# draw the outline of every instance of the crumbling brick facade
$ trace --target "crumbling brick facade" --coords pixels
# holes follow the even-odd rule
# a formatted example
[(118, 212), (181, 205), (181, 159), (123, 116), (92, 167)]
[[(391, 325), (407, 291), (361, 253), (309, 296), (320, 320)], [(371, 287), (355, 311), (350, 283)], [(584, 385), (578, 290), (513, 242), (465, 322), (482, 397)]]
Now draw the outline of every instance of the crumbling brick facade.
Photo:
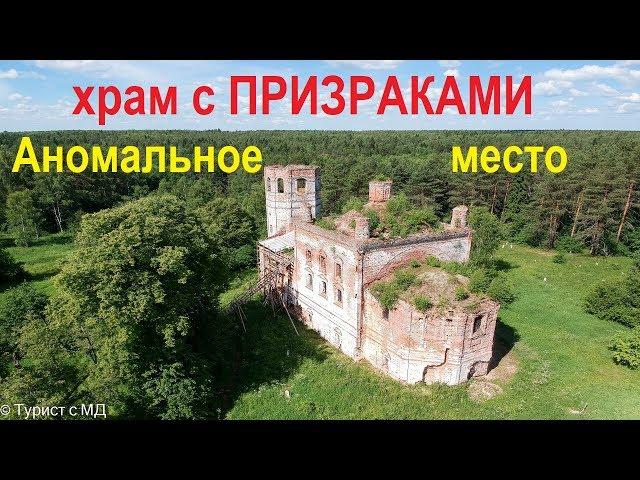
[[(423, 261), (430, 255), (444, 261), (466, 262), (469, 258), (471, 245), (471, 231), (467, 226), (467, 207), (461, 206), (454, 208), (451, 224), (441, 231), (419, 234), (399, 239), (370, 238), (368, 220), (356, 212), (344, 216), (333, 231), (314, 225), (313, 220), (320, 215), (320, 176), (318, 167), (291, 165), (284, 167), (265, 167), (265, 176), (269, 238), (257, 244), (261, 272), (264, 276), (272, 266), (274, 255), (288, 255), (292, 262), (287, 270), (278, 272), (279, 294), (299, 319), (346, 354), (356, 359), (366, 359), (375, 367), (395, 378), (410, 383), (418, 382), (458, 384), (475, 375), (485, 375), (492, 354), (498, 304), (488, 299), (474, 299), (463, 303), (452, 301), (452, 287), (445, 272), (430, 271), (425, 274), (438, 291), (441, 283), (443, 299), (448, 298), (447, 302), (423, 312), (418, 311), (410, 302), (400, 299), (392, 310), (386, 310), (371, 292), (371, 286), (415, 259)], [(391, 195), (391, 181), (370, 182), (370, 203), (382, 208)]]

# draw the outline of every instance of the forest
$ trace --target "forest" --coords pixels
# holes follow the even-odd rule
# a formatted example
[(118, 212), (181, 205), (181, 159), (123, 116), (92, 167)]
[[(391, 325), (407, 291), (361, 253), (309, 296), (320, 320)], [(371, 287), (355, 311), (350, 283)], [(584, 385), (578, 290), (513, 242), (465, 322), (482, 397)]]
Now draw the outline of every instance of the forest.
[[(0, 401), (34, 404), (48, 402), (67, 404), (94, 401), (107, 403), (112, 418), (221, 418), (239, 394), (238, 375), (248, 360), (237, 360), (240, 351), (254, 359), (268, 351), (270, 345), (248, 345), (235, 321), (219, 313), (220, 298), (251, 277), (255, 262), (255, 241), (266, 236), (263, 175), (242, 173), (128, 174), (118, 173), (35, 173), (27, 169), (11, 173), (22, 132), (0, 132), (0, 220), (3, 247), (0, 251)], [(569, 268), (577, 257), (590, 269), (607, 264), (607, 275), (627, 273), (629, 265), (640, 257), (640, 215), (638, 185), (640, 174), (640, 132), (596, 131), (270, 131), (225, 132), (217, 131), (57, 131), (28, 133), (36, 149), (46, 146), (172, 145), (178, 147), (178, 154), (188, 154), (196, 146), (233, 145), (240, 150), (252, 144), (261, 149), (265, 164), (313, 164), (321, 167), (322, 213), (326, 219), (366, 200), (370, 178), (392, 178), (394, 192), (406, 207), (429, 213), (428, 223), (447, 220), (454, 205), (469, 204), (485, 221), (473, 226), (494, 252), (507, 243), (535, 263), (539, 252), (551, 252), (554, 269)], [(560, 145), (567, 151), (568, 165), (561, 174), (520, 172), (463, 174), (451, 172), (451, 146), (495, 145), (500, 151), (510, 145)], [(637, 272), (576, 300), (589, 314), (630, 327), (637, 325)], [(636, 369), (640, 364), (640, 331), (633, 337), (617, 337), (616, 362)], [(484, 268), (472, 272), (488, 291), (494, 275), (509, 276), (493, 267), (501, 263), (476, 251), (476, 262)], [(36, 257), (38, 261), (25, 269), (20, 262)]]
[[(228, 144), (241, 148), (256, 144), (262, 151), (265, 163), (292, 163), (315, 164), (321, 166), (323, 214), (338, 213), (352, 197), (366, 197), (369, 179), (383, 175), (393, 179), (395, 192), (403, 191), (418, 206), (430, 205), (440, 217), (445, 217), (454, 205), (486, 205), (501, 221), (509, 238), (528, 245), (554, 248), (561, 237), (571, 237), (595, 255), (637, 252), (640, 247), (638, 224), (638, 183), (640, 164), (640, 132), (563, 131), (419, 131), (389, 132), (253, 131), (245, 132), (199, 131), (62, 131), (30, 133), (36, 150), (46, 145), (82, 146), (135, 145), (141, 147), (149, 144), (176, 145), (179, 152), (190, 153), (195, 145)], [(216, 197), (235, 198), (257, 226), (256, 236), (264, 235), (262, 178), (260, 174), (189, 173), (179, 174), (64, 173), (51, 175), (33, 174), (28, 168), (12, 175), (11, 169), (22, 133), (0, 133), (0, 161), (2, 171), (0, 223), (25, 242), (41, 233), (62, 231), (74, 227), (83, 213), (90, 213), (156, 192), (175, 194), (194, 205), (206, 203)], [(560, 176), (543, 172), (512, 174), (500, 171), (495, 174), (461, 174), (451, 172), (451, 145), (460, 145), (464, 151), (473, 145), (494, 145), (501, 150), (510, 145), (562, 145), (569, 158), (566, 170)]]

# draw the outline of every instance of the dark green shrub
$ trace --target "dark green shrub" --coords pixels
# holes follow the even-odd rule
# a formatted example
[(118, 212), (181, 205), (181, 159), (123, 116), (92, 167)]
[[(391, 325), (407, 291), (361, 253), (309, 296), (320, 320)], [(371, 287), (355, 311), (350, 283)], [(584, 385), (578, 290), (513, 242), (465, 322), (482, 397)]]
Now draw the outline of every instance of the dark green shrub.
[(629, 331), (619, 335), (614, 339), (609, 348), (613, 352), (613, 358), (616, 363), (626, 366), (631, 369), (637, 369), (640, 365), (640, 327), (635, 327)]
[(486, 293), (492, 281), (495, 276), (494, 272), (487, 269), (480, 268), (473, 271), (470, 277), (469, 289), (475, 293)]
[(474, 265), (481, 266), (489, 266), (493, 258), (494, 253), (498, 248), (502, 239), (502, 227), (500, 221), (485, 207), (471, 207), (469, 215), (469, 225), (474, 229), (471, 251), (471, 261)]
[(640, 324), (640, 273), (635, 269), (628, 277), (622, 280), (604, 283), (597, 286), (585, 297), (583, 305), (585, 311), (601, 319), (620, 323), (630, 327), (633, 327)]
[(364, 210), (364, 214), (369, 221), (369, 226), (371, 231), (375, 230), (379, 226), (380, 222), (380, 218), (378, 214), (375, 210), (369, 209)]
[(413, 268), (418, 268), (422, 265), (421, 264), (418, 260), (414, 259), (410, 262), (410, 266)]
[(256, 248), (252, 245), (244, 245), (234, 250), (230, 260), (230, 267), (236, 269), (242, 270), (243, 269), (255, 267), (257, 259), (256, 256)]
[(552, 259), (553, 262), (558, 264), (562, 264), (566, 263), (566, 257), (563, 253), (559, 253), (555, 255), (554, 255)]
[(403, 237), (420, 232), (427, 227), (434, 226), (438, 223), (438, 219), (432, 208), (428, 207), (417, 208), (413, 206), (405, 194), (401, 193), (390, 198), (387, 203), (387, 209), (384, 221), (384, 228), (389, 230), (392, 237)]
[(573, 237), (569, 236), (561, 236), (557, 241), (555, 246), (556, 250), (560, 252), (571, 253), (579, 253), (583, 250), (584, 246), (581, 241)]
[(457, 301), (461, 301), (466, 299), (469, 297), (469, 293), (465, 287), (464, 286), (460, 286), (456, 288), (455, 293), (455, 297)]
[(430, 298), (426, 296), (422, 295), (421, 295), (414, 297), (414, 305), (419, 311), (424, 312), (425, 312), (433, 306), (433, 304)]
[(513, 288), (504, 275), (497, 275), (491, 282), (486, 292), (491, 298), (506, 306), (516, 300), (516, 295)]
[(0, 283), (13, 283), (21, 281), (28, 278), (28, 274), (23, 268), (21, 263), (15, 261), (11, 255), (5, 249), (0, 249)]

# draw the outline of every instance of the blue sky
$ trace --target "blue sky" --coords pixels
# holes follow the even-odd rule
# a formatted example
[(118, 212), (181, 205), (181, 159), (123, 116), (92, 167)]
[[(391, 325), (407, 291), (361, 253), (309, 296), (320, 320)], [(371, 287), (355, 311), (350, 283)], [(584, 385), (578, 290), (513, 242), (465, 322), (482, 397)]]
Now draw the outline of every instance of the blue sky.
[[(640, 61), (488, 61), (444, 60), (418, 61), (375, 60), (253, 61), (133, 61), (47, 60), (43, 61), (0, 61), (0, 131), (79, 129), (205, 129), (239, 130), (260, 129), (347, 129), (351, 130), (390, 129), (604, 129), (640, 130)], [(408, 89), (411, 75), (435, 75), (436, 81), (429, 89), (433, 104), (437, 101), (439, 90), (446, 75), (457, 75), (463, 98), (467, 97), (468, 75), (480, 75), (484, 82), (491, 75), (513, 75), (516, 83), (525, 75), (533, 76), (533, 115), (462, 115), (447, 113), (440, 115), (401, 115), (391, 108), (383, 115), (375, 115), (375, 109), (388, 75), (398, 75), (402, 87)], [(285, 77), (317, 75), (321, 78), (334, 73), (345, 78), (351, 75), (371, 75), (376, 81), (377, 93), (371, 101), (361, 103), (358, 115), (343, 114), (336, 116), (302, 114), (294, 116), (290, 114), (289, 94), (279, 103), (273, 102), (270, 115), (249, 115), (246, 106), (240, 115), (229, 115), (229, 75), (280, 75)], [(163, 91), (170, 85), (178, 86), (178, 115), (156, 115), (132, 116), (121, 114), (109, 118), (105, 127), (99, 127), (95, 116), (70, 114), (77, 101), (72, 85), (87, 86), (115, 85), (124, 90), (128, 85), (160, 86)], [(195, 115), (191, 106), (191, 96), (195, 87), (204, 84), (214, 86), (216, 110), (211, 116)], [(320, 87), (320, 101), (328, 90)]]

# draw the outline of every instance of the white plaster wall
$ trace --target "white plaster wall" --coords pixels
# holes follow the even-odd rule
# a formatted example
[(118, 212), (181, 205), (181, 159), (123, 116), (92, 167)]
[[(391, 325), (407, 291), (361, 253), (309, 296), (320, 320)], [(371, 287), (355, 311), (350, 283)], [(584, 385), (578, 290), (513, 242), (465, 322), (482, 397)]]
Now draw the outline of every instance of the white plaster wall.
[[(335, 243), (330, 239), (323, 239), (313, 234), (296, 229), (295, 263), (293, 287), (296, 291), (296, 301), (310, 321), (310, 326), (331, 343), (349, 356), (356, 357), (358, 289), (354, 278), (356, 274), (356, 254), (353, 250)], [(335, 276), (335, 263), (338, 259), (342, 264), (342, 281)], [(319, 252), (323, 252), (327, 259), (326, 272), (320, 269)], [(336, 303), (336, 288), (341, 288), (343, 293), (342, 306)], [(326, 298), (320, 293), (321, 280), (327, 282), (327, 293)], [(312, 289), (307, 286), (307, 273), (312, 273), (313, 279)], [(312, 250), (312, 258), (310, 262), (306, 258), (306, 249)]]

